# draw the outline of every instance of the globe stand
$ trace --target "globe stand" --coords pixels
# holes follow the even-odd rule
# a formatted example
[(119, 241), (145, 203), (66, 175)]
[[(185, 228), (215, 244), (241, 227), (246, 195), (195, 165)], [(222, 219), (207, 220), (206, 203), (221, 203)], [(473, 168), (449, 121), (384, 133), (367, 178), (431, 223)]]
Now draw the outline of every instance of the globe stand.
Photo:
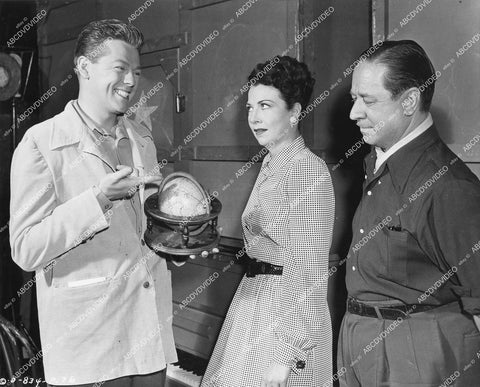
[(217, 247), (220, 239), (220, 234), (217, 228), (218, 216), (221, 212), (222, 206), (221, 202), (216, 198), (212, 198), (210, 202), (210, 213), (208, 214), (187, 217), (170, 215), (160, 211), (159, 207), (158, 192), (148, 197), (145, 203), (145, 212), (147, 216), (147, 229), (144, 235), (144, 239), (147, 245), (158, 253), (160, 252), (176, 256), (182, 256), (199, 255), (204, 251), (208, 252)]

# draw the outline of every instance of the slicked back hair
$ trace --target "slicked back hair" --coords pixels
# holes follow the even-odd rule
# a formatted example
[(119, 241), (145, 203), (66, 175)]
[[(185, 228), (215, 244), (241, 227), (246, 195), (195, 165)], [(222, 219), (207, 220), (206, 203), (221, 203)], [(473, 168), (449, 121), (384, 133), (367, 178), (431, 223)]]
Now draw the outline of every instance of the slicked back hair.
[(78, 36), (76, 43), (74, 57), (74, 64), (76, 65), (77, 59), (81, 56), (85, 56), (94, 62), (102, 55), (105, 48), (105, 44), (110, 40), (120, 40), (130, 44), (136, 48), (139, 49), (143, 43), (143, 35), (139, 29), (133, 25), (125, 23), (117, 19), (103, 19), (105, 20), (94, 21), (85, 26)]
[(421, 93), (420, 110), (425, 112), (429, 111), (434, 92), (436, 79), (435, 70), (432, 63), (424, 50), (419, 44), (412, 40), (402, 40), (398, 41), (385, 41), (371, 54), (367, 54), (368, 49), (363, 55), (367, 56), (366, 61), (373, 63), (385, 65), (387, 69), (385, 73), (383, 82), (385, 89), (391, 92), (393, 98), (397, 97), (402, 93), (412, 87), (416, 87), (420, 89)]

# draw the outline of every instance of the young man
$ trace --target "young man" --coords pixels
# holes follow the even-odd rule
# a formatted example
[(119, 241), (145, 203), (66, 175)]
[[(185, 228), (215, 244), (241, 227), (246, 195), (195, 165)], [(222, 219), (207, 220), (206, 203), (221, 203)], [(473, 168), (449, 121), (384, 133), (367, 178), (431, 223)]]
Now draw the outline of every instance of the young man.
[(416, 42), (406, 40), (385, 42), (354, 70), (351, 92), (353, 101), (350, 117), (359, 126), (365, 142), (374, 146), (365, 163), (366, 172), (362, 198), (353, 221), (353, 239), (346, 270), (349, 297), (340, 335), (339, 348), (339, 370), (345, 367), (340, 385), (351, 387), (398, 386), (438, 386), (446, 383), (464, 387), (478, 385), (480, 366), (475, 364), (480, 346), (478, 316), (480, 312), (480, 254), (478, 246), (480, 238), (480, 184), (478, 179), (439, 137), (429, 111), (434, 91), (435, 71), (424, 50)]
[(79, 99), (68, 102), (62, 113), (29, 129), (14, 154), (11, 176), (11, 208), (10, 235), (13, 260), (25, 270), (36, 271), (39, 317), (46, 381), (51, 385), (89, 385), (106, 381), (105, 386), (164, 386), (166, 364), (177, 361), (171, 325), (172, 313), (170, 275), (163, 260), (146, 247), (143, 237), (146, 225), (142, 202), (148, 196), (144, 185), (161, 180), (153, 139), (149, 130), (122, 116), (125, 112), (138, 84), (140, 66), (138, 49), (144, 40), (139, 30), (118, 20), (103, 20), (89, 23), (78, 36), (74, 61), (79, 83)]

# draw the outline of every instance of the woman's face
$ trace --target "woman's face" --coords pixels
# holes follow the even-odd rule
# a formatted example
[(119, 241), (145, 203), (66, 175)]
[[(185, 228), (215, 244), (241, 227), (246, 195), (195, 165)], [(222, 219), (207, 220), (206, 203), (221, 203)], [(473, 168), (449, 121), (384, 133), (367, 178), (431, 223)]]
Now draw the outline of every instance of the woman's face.
[(248, 94), (248, 101), (246, 105), (248, 113), (248, 121), (251, 129), (259, 144), (268, 148), (272, 154), (277, 152), (294, 140), (299, 135), (297, 125), (292, 125), (291, 121), (291, 117), (295, 117), (295, 107), (289, 110), (286, 103), (282, 98), (279, 90), (272, 86), (268, 86), (261, 84), (250, 87)]

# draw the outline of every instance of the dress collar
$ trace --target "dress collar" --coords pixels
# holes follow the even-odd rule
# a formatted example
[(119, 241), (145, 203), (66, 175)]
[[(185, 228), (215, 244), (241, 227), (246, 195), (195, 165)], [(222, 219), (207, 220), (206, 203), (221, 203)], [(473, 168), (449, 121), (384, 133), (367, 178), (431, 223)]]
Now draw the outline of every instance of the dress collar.
[(291, 143), (285, 147), (277, 154), (273, 156), (269, 152), (265, 157), (262, 164), (262, 170), (267, 173), (271, 174), (285, 165), (299, 152), (306, 148), (304, 140), (302, 136), (300, 135)]

